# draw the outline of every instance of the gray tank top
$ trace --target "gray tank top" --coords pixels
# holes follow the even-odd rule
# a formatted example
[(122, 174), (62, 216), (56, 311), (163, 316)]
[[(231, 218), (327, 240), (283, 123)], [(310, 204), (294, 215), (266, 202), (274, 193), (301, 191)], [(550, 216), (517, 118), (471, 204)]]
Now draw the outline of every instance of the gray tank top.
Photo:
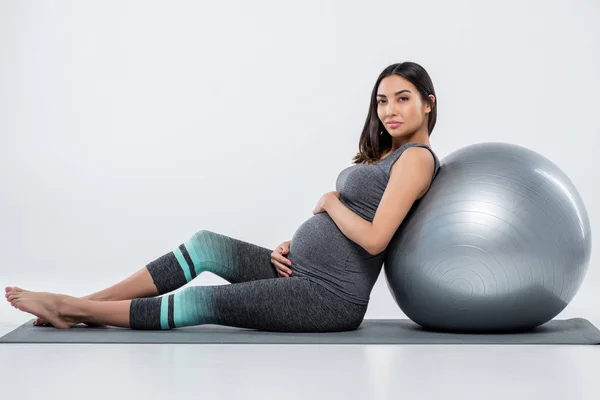
[[(374, 256), (370, 254), (359, 245), (347, 238), (337, 226), (328, 213), (322, 212), (311, 217), (298, 227), (292, 237), (288, 257), (292, 262), (292, 277), (306, 277), (343, 298), (354, 303), (364, 305), (368, 304), (371, 291), (379, 275), (385, 256), (385, 250)], [(430, 147), (420, 143), (408, 142), (383, 159), (371, 165), (356, 164), (342, 170), (336, 179), (336, 189), (340, 194), (340, 201), (351, 210), (366, 220), (372, 222), (390, 177), (390, 171), (393, 164), (407, 148), (415, 146), (426, 148), (431, 151), (435, 162), (434, 179), (440, 167), (440, 161)]]

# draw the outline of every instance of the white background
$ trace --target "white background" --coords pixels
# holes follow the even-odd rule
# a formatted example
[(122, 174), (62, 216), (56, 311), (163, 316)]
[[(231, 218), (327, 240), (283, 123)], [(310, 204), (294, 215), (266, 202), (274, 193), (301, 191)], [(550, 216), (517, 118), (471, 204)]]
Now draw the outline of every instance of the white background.
[[(600, 91), (599, 3), (594, 1), (426, 1), (236, 1), (215, 2), (165, 1), (1, 1), (0, 10), (0, 284), (82, 296), (117, 282), (174, 248), (203, 228), (270, 248), (290, 238), (297, 227), (309, 217), (322, 194), (335, 189), (336, 175), (351, 163), (368, 110), (370, 93), (379, 73), (391, 63), (417, 61), (429, 72), (437, 92), (438, 120), (430, 140), (440, 159), (466, 145), (488, 141), (503, 141), (523, 145), (551, 159), (570, 177), (584, 199), (595, 235), (600, 217), (598, 155), (600, 151), (597, 95)], [(584, 317), (599, 325), (600, 269), (595, 261), (599, 248), (595, 242), (588, 274), (574, 300), (557, 318)], [(382, 273), (373, 290), (366, 318), (404, 318), (391, 296)], [(5, 304), (0, 309), (0, 322), (18, 323), (33, 318)], [(225, 284), (224, 280), (207, 272), (193, 281), (192, 285)]]

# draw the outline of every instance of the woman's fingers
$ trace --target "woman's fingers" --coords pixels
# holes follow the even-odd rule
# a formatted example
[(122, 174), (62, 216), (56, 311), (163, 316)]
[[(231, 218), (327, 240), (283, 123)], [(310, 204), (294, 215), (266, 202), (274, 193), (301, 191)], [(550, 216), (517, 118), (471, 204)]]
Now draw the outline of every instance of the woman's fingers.
[(291, 266), (291, 261), (283, 254), (288, 254), (289, 250), (285, 244), (278, 246), (276, 250), (271, 254), (271, 262), (275, 267), (279, 276), (284, 277), (288, 277), (293, 273), (289, 267)]
[(286, 257), (283, 255), (278, 255), (277, 259), (284, 264), (289, 266), (291, 265), (291, 261)]
[(291, 275), (292, 271), (283, 263), (277, 259), (276, 258), (272, 258), (271, 261), (272, 263), (275, 267), (279, 274), (279, 272), (280, 272), (286, 275)]
[(289, 275), (291, 275), (292, 271), (283, 264), (277, 261), (276, 260), (277, 266), (277, 267), (280, 271)]
[(277, 269), (276, 267), (277, 273), (278, 275), (282, 277), (289, 277), (289, 275), (284, 271), (280, 269)]

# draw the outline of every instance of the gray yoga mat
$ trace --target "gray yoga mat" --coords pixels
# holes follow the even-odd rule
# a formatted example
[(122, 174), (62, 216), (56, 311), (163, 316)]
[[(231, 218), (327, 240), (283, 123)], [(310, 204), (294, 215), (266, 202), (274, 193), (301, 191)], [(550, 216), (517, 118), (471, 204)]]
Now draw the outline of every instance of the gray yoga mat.
[(53, 327), (37, 327), (32, 325), (34, 318), (1, 338), (0, 343), (176, 343), (199, 344), (579, 344), (600, 344), (600, 331), (586, 319), (577, 318), (565, 320), (553, 320), (527, 333), (497, 334), (465, 334), (430, 332), (423, 329), (408, 319), (365, 319), (357, 331), (325, 333), (292, 333), (268, 332), (215, 325), (192, 326), (161, 331), (134, 330), (114, 327), (91, 327), (81, 324), (69, 329), (57, 329)]

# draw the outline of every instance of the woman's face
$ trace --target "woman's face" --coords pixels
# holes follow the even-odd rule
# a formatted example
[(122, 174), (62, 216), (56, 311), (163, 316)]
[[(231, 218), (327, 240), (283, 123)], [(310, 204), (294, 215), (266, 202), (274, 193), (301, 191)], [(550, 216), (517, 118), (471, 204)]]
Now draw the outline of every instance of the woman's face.
[[(414, 85), (409, 81), (398, 75), (391, 75), (381, 80), (377, 92), (377, 112), (378, 116), (388, 133), (393, 137), (400, 137), (410, 135), (425, 127), (427, 129), (428, 112), (432, 111), (428, 103), (422, 101), (419, 93)], [(398, 121), (402, 123), (397, 126), (392, 126), (387, 123), (391, 121)], [(434, 100), (434, 95), (428, 96)]]

